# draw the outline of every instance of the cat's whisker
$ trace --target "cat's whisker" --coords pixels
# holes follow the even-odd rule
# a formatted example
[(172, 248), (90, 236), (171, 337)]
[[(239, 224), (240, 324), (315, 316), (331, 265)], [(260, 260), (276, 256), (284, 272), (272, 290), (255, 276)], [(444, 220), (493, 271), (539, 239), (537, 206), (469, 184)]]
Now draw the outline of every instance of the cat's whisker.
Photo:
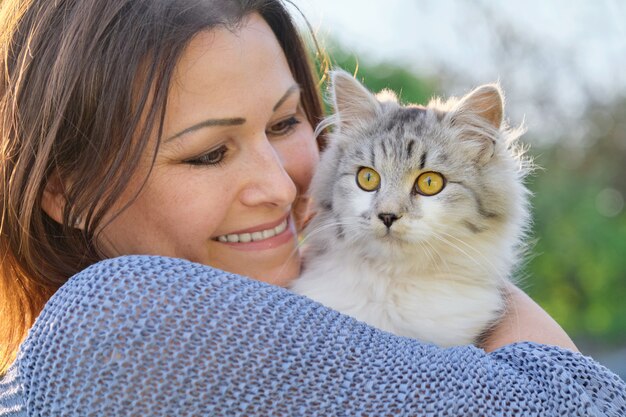
[(298, 244), (298, 247), (303, 246), (306, 242), (306, 241), (310, 239), (316, 235), (324, 231), (335, 227), (340, 226), (346, 231), (359, 231), (358, 225), (353, 225), (345, 222), (333, 221), (335, 222), (322, 223), (311, 230), (307, 230), (306, 235), (302, 238)]
[(362, 227), (356, 224), (348, 223), (344, 221), (331, 221), (333, 222), (322, 223), (318, 225), (314, 228), (307, 230), (306, 233), (298, 243), (298, 248), (299, 248), (305, 245), (307, 241), (313, 238), (317, 235), (329, 229), (335, 228), (339, 226), (343, 229), (344, 233), (344, 239), (350, 240), (355, 237), (354, 233), (358, 234), (359, 232), (363, 232)]
[(289, 264), (291, 260), (295, 255), (300, 256), (299, 254), (299, 250), (301, 246), (300, 241), (296, 246), (291, 252), (284, 263), (283, 263), (281, 268), (278, 273), (279, 276), (282, 276), (282, 274), (285, 269)]
[(300, 256), (299, 252), (302, 247), (307, 239), (318, 233), (322, 232), (322, 231), (332, 227), (336, 227), (336, 226), (341, 223), (338, 222), (323, 224), (315, 229), (307, 232), (307, 235), (300, 239), (299, 240), (295, 247), (291, 252), (282, 266), (277, 275), (282, 275), (283, 271), (289, 264), (291, 260), (294, 256)]
[[(277, 274), (281, 275), (284, 270), (289, 264), (291, 259), (295, 256), (299, 256), (299, 250), (303, 247), (307, 240), (324, 231), (335, 227), (340, 226), (346, 231), (359, 231), (360, 229), (358, 225), (337, 221), (332, 222), (322, 223), (313, 229), (307, 231), (306, 235), (303, 236), (298, 242), (295, 248), (291, 252), (290, 254)], [(356, 219), (360, 219), (361, 218), (353, 217)]]
[(317, 226), (313, 229), (308, 229), (305, 234), (299, 242), (299, 246), (302, 246), (305, 242), (313, 237), (318, 234), (326, 230), (339, 226), (344, 226), (344, 224), (340, 222), (330, 222), (328, 223), (323, 223)]
[(423, 242), (418, 242), (419, 245), (423, 250), (426, 255), (431, 263), (431, 264), (437, 268), (439, 267), (439, 266), (430, 250), (427, 245)]
[[(440, 256), (436, 256), (438, 257), (438, 261), (433, 259), (433, 263), (436, 265), (440, 272), (441, 272), (441, 264), (443, 263), (449, 272), (451, 271), (449, 265), (446, 260), (442, 257)], [(432, 249), (435, 254), (437, 254), (436, 248), (435, 248), (431, 242), (427, 240), (428, 241), (424, 241), (425, 245), (426, 245)]]
[(479, 266), (484, 269), (485, 265), (484, 264), (480, 262), (474, 257), (452, 242), (446, 239), (442, 236), (437, 233), (433, 233), (433, 236), (440, 241), (444, 243), (457, 250), (464, 255), (478, 266)]
[(451, 238), (458, 242), (462, 244), (469, 249), (470, 249), (480, 256), (487, 262), (491, 263), (485, 255), (480, 251), (474, 247), (463, 240), (453, 235), (443, 231), (439, 231), (438, 233), (445, 236), (446, 237)]
[(474, 262), (482, 268), (487, 273), (491, 272), (496, 279), (500, 282), (506, 282), (506, 278), (502, 276), (501, 272), (498, 269), (492, 262), (479, 251), (475, 248), (463, 241), (453, 236), (446, 233), (447, 236), (454, 238), (458, 241), (463, 244), (469, 249), (470, 249), (484, 260), (483, 264), (479, 262), (475, 258), (471, 256), (456, 245), (451, 242), (447, 239), (439, 235), (440, 240), (444, 241), (450, 246), (455, 248), (470, 258)]
[(418, 241), (414, 243), (413, 244), (419, 247), (422, 251), (422, 252), (427, 259), (430, 264), (435, 265), (436, 261), (434, 256), (429, 247), (426, 246), (426, 242), (422, 241)]
[(440, 233), (459, 242), (469, 249), (473, 250), (474, 252), (483, 259), (485, 263), (492, 267), (493, 272), (494, 272), (499, 280), (503, 282), (507, 281), (507, 278), (502, 276), (501, 272), (499, 270), (491, 261), (491, 260), (480, 251), (474, 247), (470, 245), (461, 239), (446, 232), (440, 231)]

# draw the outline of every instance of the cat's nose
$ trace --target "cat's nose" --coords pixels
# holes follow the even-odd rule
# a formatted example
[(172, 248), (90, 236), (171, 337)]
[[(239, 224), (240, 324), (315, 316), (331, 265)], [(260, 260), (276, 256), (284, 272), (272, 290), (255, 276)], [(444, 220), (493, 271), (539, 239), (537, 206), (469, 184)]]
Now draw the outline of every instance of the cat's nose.
[(393, 213), (380, 213), (379, 212), (378, 217), (389, 229), (393, 223), (401, 217), (400, 215), (400, 217)]

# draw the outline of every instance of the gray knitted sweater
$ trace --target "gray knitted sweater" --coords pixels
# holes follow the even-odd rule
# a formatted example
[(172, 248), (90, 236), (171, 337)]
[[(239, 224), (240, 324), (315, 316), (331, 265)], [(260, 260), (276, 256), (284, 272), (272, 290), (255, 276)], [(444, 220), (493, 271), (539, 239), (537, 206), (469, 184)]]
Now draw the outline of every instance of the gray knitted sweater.
[(590, 358), (558, 348), (528, 343), (507, 346), (489, 354), (472, 346), (444, 349), (381, 332), (283, 289), (182, 260), (159, 257), (131, 256), (103, 261), (74, 276), (49, 301), (24, 342), (18, 358), (0, 384), (0, 416), (426, 416), (626, 416), (626, 386), (622, 380)]

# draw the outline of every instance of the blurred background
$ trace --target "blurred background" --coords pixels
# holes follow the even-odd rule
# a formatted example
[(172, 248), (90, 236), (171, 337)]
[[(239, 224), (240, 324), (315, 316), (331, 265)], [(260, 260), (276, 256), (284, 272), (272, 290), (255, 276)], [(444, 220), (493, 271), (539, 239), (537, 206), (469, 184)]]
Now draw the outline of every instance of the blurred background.
[[(425, 103), (434, 95), (461, 95), (480, 84), (499, 80), (506, 94), (507, 117), (513, 126), (524, 123), (528, 130), (524, 138), (537, 165), (541, 167), (527, 182), (533, 196), (534, 219), (531, 255), (517, 275), (523, 288), (564, 327), (583, 351), (626, 378), (626, 130), (626, 2), (619, 0), (600, 0), (593, 2), (578, 0), (527, 1), (397, 0), (367, 2), (360, 0), (294, 0), (295, 5), (303, 12), (318, 40), (333, 64), (351, 71), (373, 91), (391, 87), (405, 103)], [(300, 21), (304, 31), (307, 22)]]

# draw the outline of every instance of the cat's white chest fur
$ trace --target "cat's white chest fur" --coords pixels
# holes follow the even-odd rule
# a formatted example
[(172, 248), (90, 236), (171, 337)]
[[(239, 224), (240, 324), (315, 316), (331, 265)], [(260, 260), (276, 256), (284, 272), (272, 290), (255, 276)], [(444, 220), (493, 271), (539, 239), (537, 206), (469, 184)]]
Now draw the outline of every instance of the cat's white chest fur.
[(477, 337), (490, 323), (498, 318), (504, 306), (504, 300), (496, 285), (463, 284), (463, 280), (471, 280), (471, 275), (482, 271), (468, 270), (466, 279), (460, 279), (459, 275), (444, 271), (420, 271), (417, 267), (412, 271), (402, 271), (379, 267), (355, 258), (355, 254), (345, 251), (323, 259), (314, 259), (292, 287), (294, 291), (378, 328), (400, 335), (443, 346), (449, 346), (475, 343)]

